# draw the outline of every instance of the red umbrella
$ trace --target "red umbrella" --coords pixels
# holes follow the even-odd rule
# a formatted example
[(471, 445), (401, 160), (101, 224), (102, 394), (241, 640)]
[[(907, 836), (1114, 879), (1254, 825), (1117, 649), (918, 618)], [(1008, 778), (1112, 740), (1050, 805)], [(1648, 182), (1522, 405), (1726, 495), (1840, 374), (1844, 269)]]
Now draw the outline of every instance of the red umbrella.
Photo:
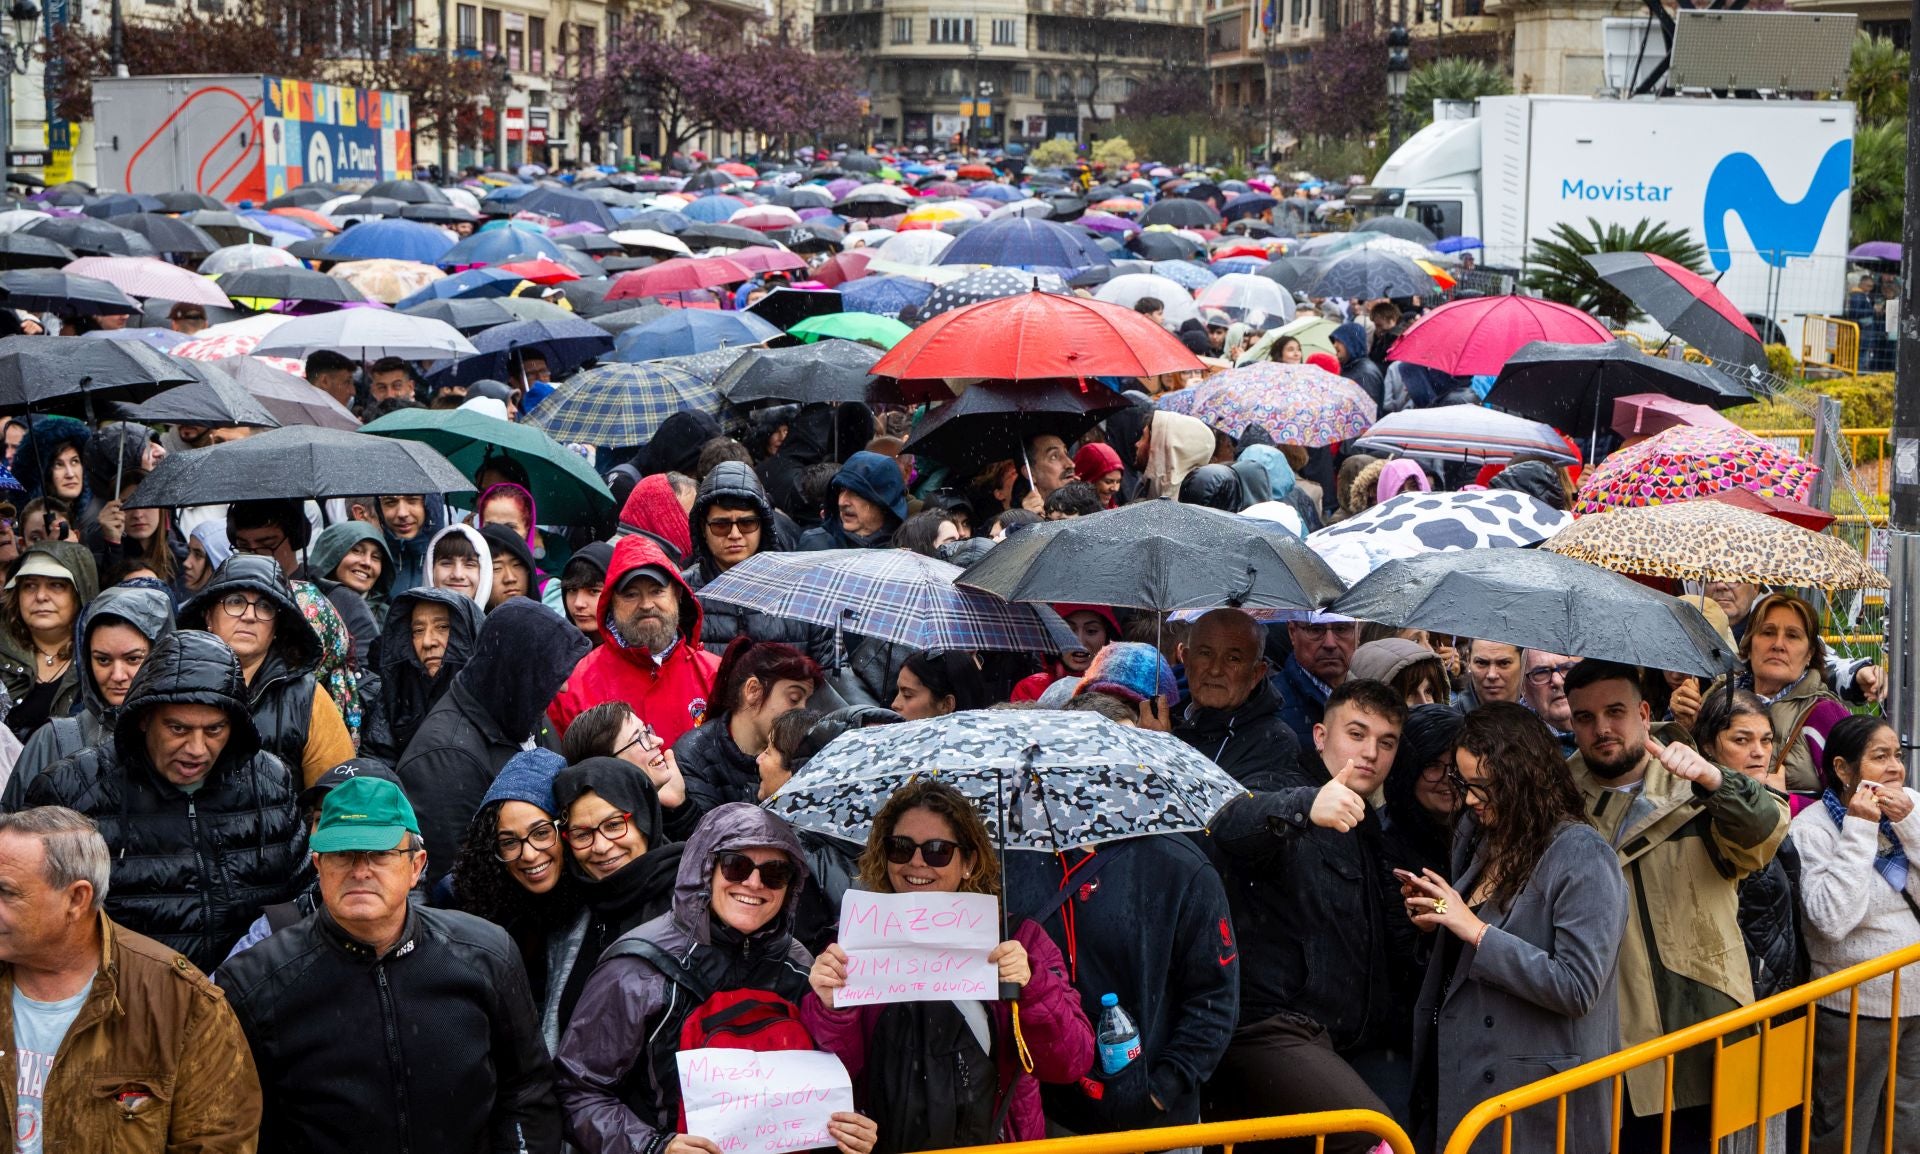
[(1702, 498), (1769, 515), (1816, 532), (1822, 531), (1835, 520), (1834, 515), (1811, 505), (1782, 496), (1758, 493), (1745, 488), (1734, 488), (1718, 491)]
[(1081, 380), (1096, 376), (1140, 377), (1199, 370), (1202, 366), (1190, 351), (1158, 325), (1126, 307), (1049, 293), (1035, 292), (987, 301), (947, 312), (919, 326), (873, 366), (872, 375), (898, 379), (900, 396), (921, 400), (949, 397), (947, 378), (1011, 380)]
[(1717, 362), (1727, 362), (1750, 369), (1766, 370), (1767, 362), (1764, 346), (1754, 327), (1739, 310), (1710, 280), (1666, 258), (1650, 253), (1602, 253), (1585, 258), (1605, 282), (1620, 290), (1666, 329)]
[(717, 165), (715, 170), (731, 175), (750, 179), (755, 178), (759, 175), (754, 169), (744, 164), (736, 162), (729, 162)]
[(1589, 344), (1607, 343), (1615, 339), (1607, 328), (1582, 311), (1560, 303), (1537, 298), (1511, 295), (1471, 298), (1442, 305), (1418, 320), (1393, 346), (1387, 357), (1435, 368), (1454, 376), (1497, 374), (1516, 351), (1531, 341)]
[(498, 266), (500, 271), (507, 272), (537, 284), (553, 284), (582, 279), (578, 273), (566, 266), (545, 257), (514, 262)]
[(737, 250), (725, 259), (756, 273), (763, 273), (800, 270), (806, 267), (805, 260), (786, 250), (762, 247)]
[(753, 279), (753, 273), (730, 258), (676, 258), (642, 269), (625, 272), (615, 279), (605, 299), (612, 300), (646, 297), (666, 293), (683, 292), (742, 282)]
[(989, 166), (977, 164), (961, 165), (954, 173), (959, 180), (982, 180), (991, 181), (996, 179), (997, 173)]
[(863, 278), (868, 264), (874, 257), (872, 249), (857, 249), (835, 255), (826, 261), (813, 272), (814, 279), (830, 287), (836, 287), (848, 281)]

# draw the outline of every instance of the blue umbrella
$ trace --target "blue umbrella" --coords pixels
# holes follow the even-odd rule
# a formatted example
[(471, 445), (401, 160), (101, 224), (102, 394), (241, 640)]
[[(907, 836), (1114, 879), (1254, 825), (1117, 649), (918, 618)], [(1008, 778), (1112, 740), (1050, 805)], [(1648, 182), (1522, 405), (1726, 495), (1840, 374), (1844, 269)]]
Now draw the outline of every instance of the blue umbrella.
[(1257, 258), (1243, 256), (1212, 261), (1209, 269), (1217, 276), (1238, 273), (1248, 274), (1257, 273), (1268, 265), (1268, 261)]
[(483, 199), (483, 203), (501, 204), (514, 202), (538, 190), (538, 186), (523, 184), (511, 184), (492, 189)]
[(725, 223), (744, 203), (732, 197), (723, 196), (700, 197), (679, 211), (692, 221), (707, 223)]
[(546, 235), (547, 230), (545, 226), (527, 220), (501, 219), (482, 224), (475, 232), (517, 231), (542, 236)]
[(132, 341), (145, 344), (163, 352), (168, 352), (176, 346), (192, 339), (189, 335), (162, 328), (142, 327), (114, 330), (96, 330), (83, 334), (87, 338)]
[(442, 253), (435, 262), (443, 266), (476, 265), (495, 265), (539, 257), (563, 261), (565, 250), (544, 235), (512, 229), (478, 231)]
[(610, 351), (615, 341), (606, 331), (584, 320), (570, 317), (545, 320), (524, 320), (487, 328), (470, 339), (478, 354), (447, 362), (426, 377), (431, 385), (467, 384), (484, 379), (507, 379), (517, 355), (536, 352), (547, 361), (553, 377), (563, 377), (588, 360)]
[(931, 284), (908, 277), (892, 276), (866, 276), (840, 285), (843, 311), (860, 312), (897, 318), (902, 309), (909, 307), (917, 309), (924, 305), (933, 288)]
[(282, 236), (298, 239), (307, 239), (320, 234), (320, 230), (300, 220), (261, 209), (240, 209), (235, 212), (240, 218), (256, 225), (277, 237)]
[(1024, 199), (1025, 194), (1009, 185), (987, 182), (974, 184), (969, 194), (970, 198), (991, 200), (1007, 203)]
[(615, 222), (606, 205), (581, 194), (542, 188), (514, 202), (516, 211), (533, 213), (567, 222), (589, 222), (610, 230)]
[(1431, 246), (1437, 253), (1452, 253), (1483, 248), (1483, 242), (1478, 237), (1459, 236), (1442, 238)]
[(1188, 261), (1175, 260), (1153, 261), (1152, 269), (1153, 273), (1174, 281), (1190, 291), (1206, 287), (1218, 279), (1215, 274), (1207, 269)]
[(495, 268), (472, 268), (456, 275), (437, 280), (396, 303), (395, 308), (403, 310), (432, 300), (508, 296), (522, 279), (515, 274), (503, 272)]
[(80, 210), (85, 215), (105, 220), (111, 216), (158, 211), (164, 207), (157, 197), (141, 194), (109, 193), (90, 201)]
[(430, 264), (438, 263), (453, 245), (446, 232), (432, 225), (401, 219), (376, 219), (350, 226), (326, 243), (320, 254), (324, 260), (390, 259), (407, 260)]
[(1265, 194), (1249, 193), (1232, 198), (1226, 205), (1222, 215), (1228, 221), (1245, 218), (1257, 217), (1261, 213), (1276, 208), (1279, 202), (1276, 198)]
[(753, 313), (690, 309), (679, 309), (666, 316), (628, 330), (615, 339), (613, 353), (605, 359), (620, 362), (634, 362), (705, 352), (725, 347), (742, 347), (757, 344), (781, 334), (781, 330)]
[(988, 221), (969, 230), (944, 251), (938, 263), (944, 265), (986, 265), (1034, 270), (1078, 269), (1111, 264), (1105, 253), (1084, 234), (1051, 221), (1024, 217), (1008, 217), (995, 221)]

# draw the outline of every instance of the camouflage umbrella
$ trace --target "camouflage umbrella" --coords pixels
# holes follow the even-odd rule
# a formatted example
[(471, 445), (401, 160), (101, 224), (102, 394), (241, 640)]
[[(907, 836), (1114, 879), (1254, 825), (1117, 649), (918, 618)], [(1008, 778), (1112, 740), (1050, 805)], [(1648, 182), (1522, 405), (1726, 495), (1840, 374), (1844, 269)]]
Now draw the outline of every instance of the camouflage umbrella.
[(1888, 587), (1887, 578), (1872, 568), (1849, 543), (1770, 516), (1710, 499), (1620, 509), (1581, 517), (1546, 541), (1543, 548), (1621, 573), (1695, 580), (1730, 580), (1757, 584), (1830, 589)]

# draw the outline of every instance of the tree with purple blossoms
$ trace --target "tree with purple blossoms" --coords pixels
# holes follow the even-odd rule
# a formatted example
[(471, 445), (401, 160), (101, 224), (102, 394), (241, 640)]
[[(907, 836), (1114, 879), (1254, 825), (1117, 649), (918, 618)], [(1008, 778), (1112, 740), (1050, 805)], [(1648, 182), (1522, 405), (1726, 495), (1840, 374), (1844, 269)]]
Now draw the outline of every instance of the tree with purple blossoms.
[(1315, 48), (1307, 64), (1278, 73), (1280, 105), (1285, 111), (1285, 127), (1302, 138), (1354, 139), (1378, 132), (1387, 114), (1386, 75), (1387, 50), (1383, 33), (1376, 24), (1362, 21), (1334, 33)]

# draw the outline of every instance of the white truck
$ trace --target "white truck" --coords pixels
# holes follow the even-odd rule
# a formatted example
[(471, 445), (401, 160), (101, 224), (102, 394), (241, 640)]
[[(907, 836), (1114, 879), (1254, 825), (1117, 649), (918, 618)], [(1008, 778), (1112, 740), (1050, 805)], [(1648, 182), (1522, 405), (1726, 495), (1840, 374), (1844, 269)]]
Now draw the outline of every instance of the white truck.
[(1799, 343), (1801, 316), (1840, 315), (1844, 302), (1855, 109), (1847, 101), (1678, 97), (1618, 99), (1561, 96), (1482, 97), (1467, 116), (1435, 119), (1391, 155), (1370, 185), (1349, 190), (1347, 203), (1360, 217), (1389, 214), (1415, 218), (1441, 237), (1478, 237), (1485, 266), (1521, 269), (1535, 243), (1564, 223), (1585, 234), (1591, 221), (1630, 228), (1645, 220), (1688, 230), (1708, 250), (1708, 274), (1768, 339)]

